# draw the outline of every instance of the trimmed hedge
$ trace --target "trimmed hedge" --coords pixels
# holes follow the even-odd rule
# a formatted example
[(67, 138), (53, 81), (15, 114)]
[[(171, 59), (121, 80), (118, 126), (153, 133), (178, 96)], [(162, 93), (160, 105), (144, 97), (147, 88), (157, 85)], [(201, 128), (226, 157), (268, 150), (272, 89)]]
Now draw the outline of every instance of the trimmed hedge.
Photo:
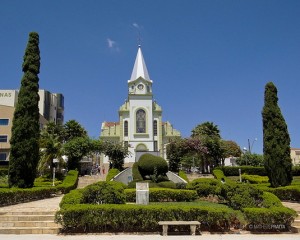
[(251, 184), (258, 184), (265, 183), (269, 183), (269, 178), (267, 176), (251, 175), (246, 174), (242, 174), (242, 180), (243, 182), (247, 182)]
[(190, 206), (174, 205), (170, 206), (161, 204), (162, 205), (149, 205), (145, 206), (128, 204), (130, 205), (113, 205), (109, 204), (95, 205), (79, 204), (77, 205), (67, 205), (67, 208), (59, 210), (56, 214), (56, 221), (61, 224), (64, 232), (150, 232), (161, 231), (161, 226), (157, 225), (159, 221), (168, 220), (200, 221), (202, 223), (201, 228), (206, 230), (227, 231), (230, 227), (236, 221), (238, 213), (228, 208), (219, 208), (198, 206)]
[(181, 170), (180, 170), (178, 175), (187, 182), (189, 182), (189, 180), (185, 172)]
[[(190, 202), (196, 200), (198, 197), (197, 192), (192, 190), (171, 189), (157, 188), (152, 188), (150, 189), (149, 190), (149, 201), (152, 202)], [(126, 199), (127, 202), (135, 202), (136, 200), (136, 190), (134, 189), (125, 189)]]
[(195, 190), (196, 190), (199, 197), (206, 197), (210, 195), (215, 195), (219, 192), (218, 191), (221, 186), (221, 184), (219, 180), (215, 179), (199, 178), (201, 179), (196, 179), (191, 182), (187, 184), (186, 189)]
[(138, 166), (138, 162), (135, 162), (133, 165), (132, 169), (133, 181), (143, 181), (143, 178), (139, 171)]
[(113, 168), (109, 170), (107, 176), (106, 177), (106, 181), (110, 181), (112, 179), (118, 174), (121, 172), (117, 169), (115, 168)]
[(0, 166), (0, 176), (4, 176), (8, 175), (8, 167), (4, 166), (6, 167), (2, 166)]
[(277, 196), (272, 193), (268, 192), (263, 192), (262, 199), (263, 199), (262, 206), (262, 207), (266, 208), (277, 207), (283, 207), (283, 206), (280, 200)]
[(119, 182), (109, 181), (111, 182), (99, 182), (86, 186), (82, 192), (82, 203), (97, 204), (121, 204), (125, 203), (125, 199), (126, 197), (124, 193), (125, 186), (123, 183)]
[(266, 176), (266, 173), (264, 167), (260, 167), (244, 166), (233, 167), (229, 166), (224, 166), (226, 167), (218, 167), (214, 168), (217, 169), (222, 170), (225, 176), (239, 176), (239, 169), (241, 169), (241, 173), (243, 174), (245, 173), (251, 175), (255, 175)]
[(265, 232), (274, 230), (278, 231), (278, 230), (282, 231), (282, 230), (286, 231), (290, 229), (291, 224), (293, 220), (297, 215), (297, 214), (294, 210), (284, 207), (274, 207), (270, 208), (247, 208), (243, 209), (243, 211), (245, 218), (248, 223), (247, 227), (246, 228), (251, 231), (263, 231)]
[(54, 187), (37, 187), (25, 189), (17, 188), (0, 188), (0, 206), (10, 205), (36, 200), (47, 198), (49, 198), (54, 194), (58, 192), (67, 193), (71, 190), (76, 188), (78, 179), (78, 172), (74, 170), (70, 170), (64, 180), (63, 183)]
[(271, 188), (267, 186), (261, 186), (257, 185), (258, 188), (264, 191), (270, 192), (277, 196), (280, 200), (293, 201), (299, 201), (300, 197), (300, 186), (294, 185), (287, 186), (285, 187)]

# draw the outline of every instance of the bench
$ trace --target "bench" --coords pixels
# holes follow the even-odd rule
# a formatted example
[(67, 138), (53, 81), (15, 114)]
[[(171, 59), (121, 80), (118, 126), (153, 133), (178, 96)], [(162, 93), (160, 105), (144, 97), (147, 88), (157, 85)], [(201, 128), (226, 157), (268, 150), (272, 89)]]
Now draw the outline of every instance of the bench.
[(196, 226), (200, 226), (200, 222), (198, 221), (159, 221), (158, 224), (163, 226), (163, 236), (167, 236), (168, 228), (169, 225), (190, 225), (190, 227), (191, 235), (195, 235), (196, 227)]

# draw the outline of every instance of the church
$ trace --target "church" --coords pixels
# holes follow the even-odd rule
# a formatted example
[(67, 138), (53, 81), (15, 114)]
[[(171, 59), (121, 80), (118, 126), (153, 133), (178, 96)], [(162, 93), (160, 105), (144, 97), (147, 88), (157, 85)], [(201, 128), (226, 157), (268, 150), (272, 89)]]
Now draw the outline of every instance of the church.
[[(173, 128), (172, 124), (169, 121), (163, 122), (162, 117), (162, 109), (153, 98), (152, 86), (153, 82), (150, 78), (142, 53), (141, 46), (139, 46), (131, 76), (128, 82), (128, 96), (124, 104), (119, 109), (119, 122), (103, 122), (101, 128), (100, 139), (106, 141), (121, 142), (126, 148), (127, 146), (130, 153), (130, 155), (124, 160), (125, 166), (129, 166), (138, 161), (141, 155), (148, 153), (165, 158), (166, 160), (166, 146), (174, 137), (180, 137), (180, 132)], [(107, 156), (102, 155), (101, 159), (103, 163), (108, 163), (109, 161)]]

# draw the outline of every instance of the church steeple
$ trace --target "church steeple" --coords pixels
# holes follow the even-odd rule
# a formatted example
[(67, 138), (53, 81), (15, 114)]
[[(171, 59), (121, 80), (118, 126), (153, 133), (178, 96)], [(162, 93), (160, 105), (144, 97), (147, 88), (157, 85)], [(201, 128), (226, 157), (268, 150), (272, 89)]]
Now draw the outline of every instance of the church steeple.
[(138, 49), (138, 50), (135, 62), (131, 76), (130, 80), (128, 82), (134, 81), (135, 80), (141, 77), (147, 81), (153, 82), (150, 79), (148, 72), (143, 56), (141, 49), (141, 47), (139, 44)]

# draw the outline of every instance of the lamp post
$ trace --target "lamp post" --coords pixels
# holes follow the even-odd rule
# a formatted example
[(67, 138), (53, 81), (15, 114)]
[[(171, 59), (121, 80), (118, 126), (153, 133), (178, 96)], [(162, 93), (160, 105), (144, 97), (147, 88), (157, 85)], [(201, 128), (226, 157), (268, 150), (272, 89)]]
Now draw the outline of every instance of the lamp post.
[(248, 139), (248, 150), (251, 155), (251, 152), (253, 148), (254, 142), (258, 140), (257, 139), (256, 137), (252, 142), (251, 146), (250, 143), (250, 139)]
[(60, 162), (59, 161), (58, 159), (53, 159), (53, 181), (52, 186), (55, 186), (55, 182), (54, 184), (55, 180), (55, 175), (56, 167), (56, 163)]
[[(244, 154), (246, 154), (247, 150), (247, 148), (245, 146), (243, 149)], [(247, 164), (247, 156), (245, 156), (246, 166)]]

